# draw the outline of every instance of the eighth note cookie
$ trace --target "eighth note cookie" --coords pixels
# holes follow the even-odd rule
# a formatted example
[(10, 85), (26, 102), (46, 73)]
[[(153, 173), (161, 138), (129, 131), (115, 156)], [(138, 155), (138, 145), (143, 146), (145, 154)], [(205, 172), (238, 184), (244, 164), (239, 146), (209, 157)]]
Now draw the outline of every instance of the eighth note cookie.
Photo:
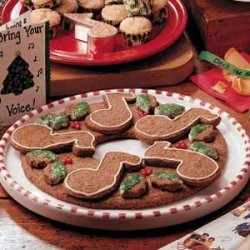
[(220, 117), (204, 109), (193, 108), (172, 119), (167, 116), (163, 115), (149, 115), (142, 118), (136, 122), (135, 126), (135, 130), (136, 136), (140, 139), (149, 143), (152, 143), (158, 140), (173, 140), (182, 136), (189, 132), (193, 125), (195, 125), (200, 122), (200, 123), (207, 124), (215, 126), (219, 124), (220, 120)]
[[(145, 163), (150, 165), (157, 166), (167, 166), (172, 168), (176, 168), (177, 176), (186, 183), (190, 185), (199, 186), (206, 185), (216, 178), (218, 176), (219, 168), (217, 162), (213, 160), (205, 154), (202, 154), (197, 152), (184, 149), (170, 148), (171, 143), (167, 142), (156, 142), (155, 144), (149, 147), (146, 151), (144, 155), (144, 159)], [(174, 179), (172, 176), (172, 180)]]
[(115, 189), (124, 170), (129, 172), (134, 171), (140, 169), (141, 162), (141, 158), (137, 156), (125, 153), (119, 152), (110, 152), (105, 155), (96, 169), (90, 169), (86, 168), (77, 170), (70, 173), (65, 180), (64, 185), (67, 193), (75, 197), (90, 199), (94, 199), (101, 198), (111, 192)]
[(11, 142), (12, 146), (18, 150), (23, 153), (27, 153), (34, 150), (49, 150), (53, 152), (59, 152), (72, 151), (75, 155), (80, 156), (86, 156), (94, 154), (95, 149), (94, 145), (95, 141), (95, 137), (91, 132), (87, 131), (72, 132), (58, 133), (54, 133), (50, 127), (44, 125), (34, 124), (29, 124), (18, 128), (14, 131), (11, 137)]

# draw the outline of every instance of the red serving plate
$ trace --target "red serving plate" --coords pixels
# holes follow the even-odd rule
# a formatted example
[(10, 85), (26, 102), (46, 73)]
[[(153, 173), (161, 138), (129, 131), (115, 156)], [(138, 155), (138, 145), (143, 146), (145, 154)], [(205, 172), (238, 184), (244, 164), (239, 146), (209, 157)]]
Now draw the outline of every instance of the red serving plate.
[[(96, 66), (105, 65), (109, 65), (125, 63), (142, 59), (155, 54), (172, 45), (181, 35), (185, 29), (187, 22), (187, 12), (184, 5), (181, 0), (169, 0), (169, 17), (165, 25), (164, 25), (159, 29), (155, 29), (150, 41), (143, 45), (131, 48), (124, 45), (122, 38), (118, 36), (116, 51), (107, 53), (99, 53), (95, 55), (87, 53), (87, 44), (78, 40), (74, 39), (74, 31), (62, 34), (50, 41), (50, 57), (51, 61), (58, 63), (74, 65)], [(2, 21), (4, 23), (19, 16), (24, 10), (18, 0), (9, 0), (5, 6), (2, 13)]]

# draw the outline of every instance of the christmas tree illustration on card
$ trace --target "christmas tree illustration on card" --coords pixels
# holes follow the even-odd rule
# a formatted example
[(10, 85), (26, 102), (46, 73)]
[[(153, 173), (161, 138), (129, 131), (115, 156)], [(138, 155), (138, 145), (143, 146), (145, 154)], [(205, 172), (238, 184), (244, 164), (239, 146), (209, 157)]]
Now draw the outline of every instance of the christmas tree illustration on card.
[(12, 93), (16, 95), (18, 95), (22, 94), (24, 90), (31, 88), (35, 85), (33, 80), (34, 76), (33, 75), (29, 70), (29, 65), (21, 56), (21, 54), (19, 50), (16, 54), (16, 56), (9, 66), (8, 69), (8, 73), (6, 77), (3, 82), (3, 87), (1, 91), (1, 95), (6, 95)]

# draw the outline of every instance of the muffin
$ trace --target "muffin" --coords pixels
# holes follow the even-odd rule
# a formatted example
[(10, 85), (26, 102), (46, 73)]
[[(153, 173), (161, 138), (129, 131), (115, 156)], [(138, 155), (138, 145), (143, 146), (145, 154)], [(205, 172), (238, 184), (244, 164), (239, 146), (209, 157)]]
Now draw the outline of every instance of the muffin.
[(32, 8), (34, 9), (47, 8), (52, 9), (56, 7), (60, 4), (60, 0), (31, 0), (32, 4)]
[(54, 10), (61, 15), (61, 24), (62, 30), (68, 30), (72, 29), (74, 25), (73, 24), (69, 19), (65, 18), (64, 14), (69, 13), (75, 13), (77, 11), (78, 7), (78, 1), (76, 0), (61, 0), (61, 5)]
[(50, 9), (43, 8), (41, 9), (33, 10), (31, 13), (31, 24), (36, 24), (43, 23), (47, 21), (49, 21), (50, 37), (50, 38), (54, 38), (59, 30), (61, 18), (59, 14), (57, 12)]
[(164, 23), (167, 20), (168, 16), (168, 12), (167, 8), (168, 4), (168, 0), (154, 0), (153, 3), (152, 7), (152, 11), (151, 18), (153, 25), (160, 25)]
[(92, 12), (97, 13), (95, 12), (100, 12), (102, 8), (103, 8), (105, 4), (105, 0), (78, 0), (79, 4), (79, 5), (82, 9), (83, 11)]
[(124, 2), (125, 8), (127, 12), (127, 16), (131, 17), (132, 16), (141, 16), (150, 17), (151, 13), (152, 5), (152, 0), (124, 0)]
[(123, 19), (124, 20), (127, 16), (126, 11), (124, 5), (120, 5), (116, 4), (117, 5), (108, 5), (103, 8), (101, 12), (101, 16), (103, 21), (107, 23), (115, 26), (119, 26), (119, 25)]
[(122, 33), (125, 41), (130, 47), (141, 45), (145, 43), (148, 38), (149, 35), (152, 30), (152, 25), (150, 21), (147, 18), (143, 17), (130, 17), (123, 20), (120, 25), (120, 30)]
[(105, 0), (105, 5), (116, 4), (123, 4), (123, 0)]

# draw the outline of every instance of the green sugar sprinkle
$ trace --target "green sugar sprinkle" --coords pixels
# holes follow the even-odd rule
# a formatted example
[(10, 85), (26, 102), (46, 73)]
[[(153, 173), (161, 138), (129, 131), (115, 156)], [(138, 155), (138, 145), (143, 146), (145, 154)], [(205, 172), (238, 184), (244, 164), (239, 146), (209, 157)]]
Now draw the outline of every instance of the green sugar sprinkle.
[(69, 125), (69, 120), (67, 116), (65, 115), (46, 115), (41, 117), (40, 116), (37, 120), (38, 125), (39, 124), (46, 125), (50, 127), (55, 130), (59, 130), (59, 129), (68, 127)]
[(54, 179), (61, 179), (65, 177), (67, 173), (67, 171), (66, 167), (62, 162), (58, 161), (55, 162), (51, 164), (50, 163), (51, 169), (51, 177)]
[(149, 95), (145, 94), (139, 94), (141, 95), (137, 95), (136, 98), (136, 107), (141, 110), (145, 112), (149, 113), (150, 107), (151, 107), (151, 103)]
[(63, 128), (65, 128), (69, 126), (69, 120), (67, 116), (65, 115), (52, 115), (50, 121), (50, 127), (53, 129), (57, 130)]
[(163, 115), (168, 117), (172, 119), (179, 115), (180, 115), (185, 111), (185, 107), (180, 105), (174, 104), (160, 104), (155, 110), (155, 115)]
[(120, 187), (120, 193), (123, 194), (127, 192), (133, 187), (141, 182), (144, 178), (142, 175), (138, 174), (133, 174), (135, 175), (132, 175), (126, 178), (121, 182)]
[(51, 117), (51, 115), (46, 115), (41, 117), (40, 116), (37, 120), (37, 123), (40, 124), (49, 126), (50, 121)]
[(50, 151), (46, 150), (35, 150), (33, 151), (32, 151), (28, 153), (27, 152), (27, 156), (32, 156), (39, 157), (55, 161), (56, 161), (60, 158), (57, 155)]
[(180, 183), (182, 182), (176, 174), (171, 172), (163, 171), (158, 171), (154, 173), (154, 177), (155, 176), (159, 178), (168, 179), (168, 180)]
[(189, 140), (191, 140), (191, 141), (198, 135), (206, 129), (210, 127), (211, 127), (211, 125), (199, 124), (196, 125), (192, 127), (188, 136)]
[(87, 102), (83, 102), (77, 105), (76, 106), (72, 111), (71, 109), (70, 116), (73, 121), (74, 120), (78, 120), (83, 118), (88, 114), (89, 110), (89, 106)]
[(215, 160), (217, 160), (219, 157), (217, 152), (214, 148), (210, 147), (205, 144), (201, 142), (193, 142), (192, 144), (191, 142), (190, 149), (192, 150), (203, 154), (206, 155), (211, 158)]

